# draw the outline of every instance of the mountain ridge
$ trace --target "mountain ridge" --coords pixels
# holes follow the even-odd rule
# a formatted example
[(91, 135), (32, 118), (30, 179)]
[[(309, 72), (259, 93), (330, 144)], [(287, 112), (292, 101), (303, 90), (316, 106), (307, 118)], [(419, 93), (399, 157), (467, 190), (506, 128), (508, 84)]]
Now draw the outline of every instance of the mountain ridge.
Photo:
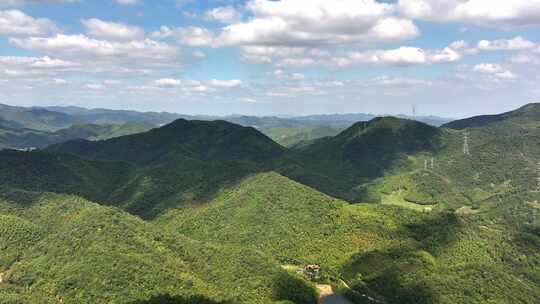
[[(82, 294), (87, 288), (89, 299), (117, 300), (121, 303), (142, 300), (165, 293), (173, 297), (199, 295), (212, 300), (251, 304), (318, 303), (312, 282), (329, 283), (356, 303), (444, 304), (461, 303), (536, 303), (540, 296), (538, 271), (540, 235), (534, 211), (538, 208), (539, 194), (536, 190), (536, 165), (540, 151), (540, 130), (534, 123), (492, 125), (464, 130), (437, 128), (418, 122), (389, 116), (355, 124), (335, 136), (324, 138), (298, 149), (285, 149), (254, 128), (221, 121), (190, 121), (182, 119), (148, 132), (100, 141), (73, 141), (42, 151), (25, 152), (5, 150), (0, 153), (0, 215), (0, 231), (7, 231), (5, 239), (0, 235), (0, 257), (0, 271), (10, 284), (0, 286), (0, 300), (21, 298), (33, 304), (50, 296), (87, 304)], [(305, 264), (320, 264), (321, 276), (317, 279), (301, 273)], [(11, 240), (17, 241), (25, 254), (19, 257)], [(463, 152), (465, 134), (469, 140), (469, 153)], [(117, 282), (119, 288), (107, 289), (105, 282)], [(533, 109), (525, 108), (523, 115), (535, 117)], [(39, 238), (38, 246), (29, 245), (33, 238)], [(76, 211), (82, 203), (84, 212)]]
[[(252, 127), (245, 127), (224, 121), (189, 121), (185, 119), (178, 119), (171, 123), (145, 133), (135, 134), (107, 140), (94, 142), (85, 140), (70, 141), (49, 147), (48, 150), (65, 153), (73, 153), (91, 159), (122, 160), (145, 164), (156, 161), (175, 150), (187, 156), (204, 160), (235, 160), (247, 157), (256, 162), (263, 161), (275, 154), (281, 153), (284, 149), (269, 138)], [(141, 146), (151, 155), (138, 157), (136, 152)], [(218, 151), (211, 151), (211, 147), (215, 147)], [(251, 154), (256, 154), (252, 159)]]
[(501, 114), (485, 115), (476, 116), (469, 118), (458, 120), (442, 125), (442, 127), (460, 130), (467, 128), (480, 127), (499, 122), (502, 122), (507, 120), (518, 119), (523, 118), (521, 119), (531, 118), (536, 119), (540, 118), (540, 103), (530, 103), (519, 108), (515, 110), (509, 111)]

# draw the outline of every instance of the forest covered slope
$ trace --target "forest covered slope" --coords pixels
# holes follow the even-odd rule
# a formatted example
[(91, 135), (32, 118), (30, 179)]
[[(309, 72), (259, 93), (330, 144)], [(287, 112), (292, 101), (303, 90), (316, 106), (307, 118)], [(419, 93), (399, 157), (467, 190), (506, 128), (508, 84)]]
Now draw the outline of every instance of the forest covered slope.
[[(221, 121), (212, 122), (179, 120), (148, 132), (100, 141), (75, 140), (53, 146), (44, 151), (0, 151), (0, 185), (0, 303), (94, 303), (98, 302), (143, 303), (168, 298), (181, 303), (317, 303), (316, 283), (330, 284), (356, 303), (537, 303), (540, 298), (540, 232), (538, 216), (540, 196), (537, 181), (540, 150), (539, 113), (534, 105), (523, 108), (504, 119), (463, 129), (446, 127), (438, 128), (410, 120), (386, 117), (360, 122), (337, 134), (288, 150), (255, 129)], [(318, 278), (296, 273), (307, 264), (320, 264), (322, 271)]]

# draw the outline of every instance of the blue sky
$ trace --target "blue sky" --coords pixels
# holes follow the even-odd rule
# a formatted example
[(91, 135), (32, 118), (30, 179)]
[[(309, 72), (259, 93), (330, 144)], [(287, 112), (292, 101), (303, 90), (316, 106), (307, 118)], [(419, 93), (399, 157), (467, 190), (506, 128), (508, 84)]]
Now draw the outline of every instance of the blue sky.
[(307, 114), (365, 112), (380, 114), (410, 113), (413, 104), (422, 115), (435, 115), (459, 118), (476, 114), (502, 112), (540, 99), (540, 0), (407, 0), (387, 1), (365, 0), (253, 0), (245, 1), (211, 0), (207, 1), (183, 0), (5, 0), (0, 2), (0, 103), (28, 106), (35, 105), (67, 105), (204, 114), (303, 115)]

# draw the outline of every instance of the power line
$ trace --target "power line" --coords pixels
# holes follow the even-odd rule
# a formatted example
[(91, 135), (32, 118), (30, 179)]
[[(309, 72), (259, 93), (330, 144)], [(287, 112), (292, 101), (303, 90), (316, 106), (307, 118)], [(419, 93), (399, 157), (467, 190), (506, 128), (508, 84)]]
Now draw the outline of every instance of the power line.
[(465, 133), (464, 135), (463, 150), (463, 154), (468, 155), (470, 155), (469, 144), (469, 138), (468, 133)]
[(540, 193), (540, 163), (539, 161), (537, 168), (537, 189)]

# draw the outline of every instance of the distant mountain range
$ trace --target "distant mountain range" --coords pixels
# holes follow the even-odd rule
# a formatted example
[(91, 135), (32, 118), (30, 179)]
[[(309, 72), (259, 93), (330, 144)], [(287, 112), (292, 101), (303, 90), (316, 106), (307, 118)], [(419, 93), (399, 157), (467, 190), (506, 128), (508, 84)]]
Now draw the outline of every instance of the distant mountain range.
[(49, 132), (24, 128), (4, 127), (0, 126), (0, 149), (4, 148), (27, 149), (37, 149), (44, 148), (51, 145), (71, 140), (81, 138), (91, 140), (99, 140), (117, 137), (147, 131), (155, 127), (154, 125), (142, 123), (128, 123), (119, 125), (99, 125), (93, 124), (73, 125), (67, 128)]
[[(167, 123), (173, 120), (181, 118), (192, 120), (223, 120), (246, 126), (252, 126), (259, 129), (264, 129), (282, 127), (291, 127), (309, 125), (335, 125), (339, 126), (348, 125), (361, 121), (369, 121), (378, 115), (360, 113), (298, 116), (285, 117), (269, 116), (234, 115), (224, 116), (200, 115), (189, 115), (161, 112), (142, 112), (119, 110), (97, 109), (87, 109), (79, 107), (45, 107), (46, 110), (63, 113), (77, 117), (88, 123), (114, 123), (141, 122), (159, 124)], [(416, 120), (436, 126), (452, 121), (452, 119), (433, 116), (417, 116)], [(401, 115), (397, 117), (408, 119), (413, 119), (413, 116)]]
[[(265, 117), (233, 115), (223, 117), (198, 115), (196, 116), (162, 112), (141, 112), (120, 110), (98, 109), (89, 109), (71, 106), (65, 107), (56, 106), (52, 107), (19, 107), (0, 104), (0, 148), (43, 148), (49, 145), (77, 138), (95, 140), (136, 133), (166, 124), (178, 119), (199, 120), (223, 120), (244, 126), (252, 126), (262, 131), (284, 146), (290, 146), (327, 136), (334, 136), (351, 125), (359, 121), (367, 121), (373, 119), (375, 115), (365, 114), (346, 114), (316, 115), (296, 117), (277, 117), (269, 116)], [(449, 122), (450, 119), (431, 117), (417, 117), (418, 120), (436, 126)], [(400, 116), (404, 118), (411, 118), (406, 116)]]

